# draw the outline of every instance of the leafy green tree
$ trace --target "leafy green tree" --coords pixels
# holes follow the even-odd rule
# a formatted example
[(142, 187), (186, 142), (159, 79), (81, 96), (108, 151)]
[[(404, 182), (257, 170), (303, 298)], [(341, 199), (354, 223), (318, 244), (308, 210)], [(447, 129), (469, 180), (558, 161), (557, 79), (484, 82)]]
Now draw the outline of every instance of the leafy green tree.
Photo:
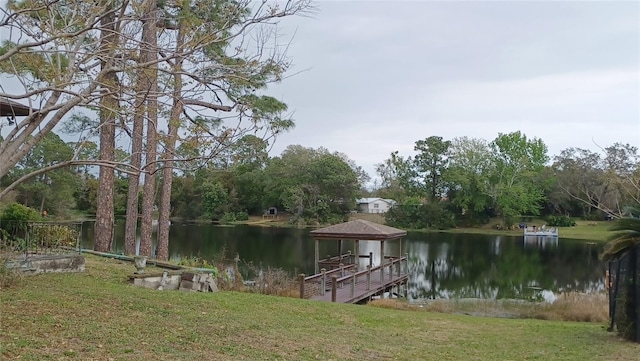
[(171, 201), (173, 208), (172, 216), (184, 219), (192, 220), (202, 217), (203, 213), (201, 192), (199, 192), (199, 187), (196, 176), (189, 174), (190, 175), (179, 176), (175, 177), (172, 188)]
[(229, 211), (229, 196), (228, 192), (220, 182), (208, 182), (203, 185), (201, 190), (202, 194), (202, 203), (206, 218), (220, 220), (223, 216), (223, 215)]
[(351, 166), (349, 161), (345, 161), (344, 155), (337, 153), (331, 153), (323, 148), (315, 149), (294, 145), (287, 147), (281, 156), (270, 160), (265, 171), (265, 198), (266, 206), (273, 206), (282, 207), (293, 215), (293, 221), (301, 223), (334, 223), (344, 220), (354, 207), (360, 186), (358, 171)]
[[(24, 204), (39, 209), (41, 213), (46, 209), (49, 214), (60, 216), (68, 215), (75, 206), (73, 194), (78, 186), (79, 178), (73, 169), (63, 168), (39, 174), (24, 181), (17, 188), (20, 195), (18, 200)], [(73, 158), (73, 149), (54, 133), (48, 133), (40, 143), (36, 144), (8, 175), (3, 183), (10, 183), (21, 177), (60, 162)]]
[[(606, 186), (605, 173), (602, 167), (602, 160), (600, 154), (589, 150), (577, 148), (569, 148), (564, 150), (558, 155), (554, 157), (554, 162), (552, 165), (555, 183), (560, 190), (560, 192), (555, 191), (549, 199), (555, 206), (571, 209), (572, 201), (578, 202), (578, 215), (586, 219), (594, 218), (600, 218), (601, 215), (598, 208), (590, 205), (591, 202), (607, 207), (613, 203), (610, 202), (612, 195)], [(580, 198), (588, 200), (588, 202), (579, 202)]]
[(381, 182), (379, 183), (374, 191), (374, 195), (383, 198), (393, 199), (397, 201), (402, 200), (406, 197), (406, 191), (402, 177), (404, 170), (405, 163), (400, 161), (399, 160), (398, 152), (396, 151), (391, 153), (391, 157), (376, 165), (376, 173)]
[(548, 159), (546, 146), (540, 138), (529, 139), (518, 131), (508, 134), (500, 134), (490, 145), (492, 152), (492, 168), (489, 180), (490, 180), (489, 194), (492, 198), (494, 207), (503, 220), (506, 226), (512, 226), (519, 215), (525, 214), (538, 215), (544, 198), (542, 187), (534, 181), (535, 175), (543, 169)]
[(446, 191), (442, 176), (447, 167), (448, 159), (448, 153), (451, 141), (444, 141), (442, 137), (432, 136), (415, 143), (414, 150), (418, 152), (413, 158), (400, 156), (397, 151), (391, 153), (391, 157), (382, 163), (377, 165), (376, 170), (382, 181), (381, 190), (397, 195), (393, 199), (401, 199), (403, 195), (423, 197), (432, 202), (440, 201), (445, 195)]
[(230, 171), (233, 176), (233, 189), (237, 197), (240, 210), (246, 211), (251, 214), (261, 214), (263, 207), (262, 193), (265, 185), (265, 180), (264, 171), (269, 158), (267, 150), (268, 144), (264, 139), (251, 135), (247, 135), (242, 138), (233, 146), (229, 158), (231, 161)]
[(492, 200), (489, 194), (489, 178), (492, 165), (492, 155), (487, 142), (483, 139), (463, 137), (456, 138), (452, 141), (449, 153), (449, 165), (442, 176), (448, 190), (448, 198), (452, 205), (458, 209), (458, 218), (468, 219), (471, 223), (483, 223), (489, 218), (492, 205)]
[(431, 202), (435, 202), (440, 201), (445, 194), (445, 187), (441, 177), (448, 165), (448, 157), (451, 141), (444, 141), (442, 137), (438, 136), (432, 136), (423, 140), (419, 140), (415, 144), (414, 150), (419, 152), (413, 159), (417, 186), (418, 189), (424, 189), (428, 195)]
[(98, 180), (94, 177), (88, 176), (84, 176), (74, 194), (74, 198), (76, 203), (76, 209), (91, 215), (95, 215), (97, 208), (97, 193), (99, 185)]
[(448, 229), (454, 226), (454, 215), (445, 208), (442, 202), (433, 202), (423, 203), (419, 197), (408, 197), (402, 204), (397, 204), (385, 213), (385, 220), (388, 225), (396, 227), (412, 229)]
[(581, 204), (582, 216), (588, 218), (595, 217), (600, 218), (603, 213), (618, 218), (625, 216), (624, 211), (625, 207), (640, 204), (640, 158), (636, 147), (626, 144), (615, 143), (614, 145), (604, 148), (602, 153), (578, 148), (569, 148), (562, 151), (554, 160), (553, 168), (557, 185), (572, 202)]

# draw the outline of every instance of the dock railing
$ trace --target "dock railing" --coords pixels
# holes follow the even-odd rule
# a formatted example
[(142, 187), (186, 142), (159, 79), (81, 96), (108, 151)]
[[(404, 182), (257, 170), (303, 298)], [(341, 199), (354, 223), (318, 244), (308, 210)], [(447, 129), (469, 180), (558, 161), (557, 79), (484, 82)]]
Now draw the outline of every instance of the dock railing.
[(355, 263), (355, 256), (349, 250), (346, 254), (342, 254), (337, 256), (327, 256), (327, 258), (318, 261), (318, 266), (321, 268), (332, 270), (332, 269), (340, 267), (340, 265), (349, 265)]
[(372, 274), (379, 273), (379, 282), (373, 281), (379, 287), (383, 287), (389, 282), (393, 280), (394, 276), (399, 277), (408, 273), (408, 256), (401, 257), (385, 256), (384, 258), (387, 262), (375, 267), (368, 265), (366, 269), (358, 272), (355, 265), (343, 265), (333, 270), (327, 271), (324, 269), (318, 274), (310, 276), (299, 274), (300, 294), (300, 298), (311, 298), (315, 296), (324, 296), (327, 291), (331, 289), (331, 301), (336, 302), (337, 294), (337, 290), (343, 288), (346, 284), (350, 289), (350, 295), (351, 299), (357, 297), (356, 292), (356, 285), (360, 283), (366, 283), (365, 291), (368, 292), (372, 290)]
[(356, 264), (349, 264), (347, 265), (341, 264), (336, 268), (328, 271), (323, 268), (319, 274), (308, 276), (301, 274), (299, 275), (300, 291), (300, 298), (310, 298), (317, 295), (324, 295), (327, 290), (327, 286), (331, 284), (327, 282), (334, 276), (343, 277), (348, 272), (356, 269)]

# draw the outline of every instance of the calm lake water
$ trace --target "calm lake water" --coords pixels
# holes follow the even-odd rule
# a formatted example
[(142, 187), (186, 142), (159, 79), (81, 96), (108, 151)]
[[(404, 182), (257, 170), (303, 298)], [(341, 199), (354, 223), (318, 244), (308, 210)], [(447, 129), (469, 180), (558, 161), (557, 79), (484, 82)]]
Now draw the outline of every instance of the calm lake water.
[[(433, 298), (478, 298), (489, 299), (520, 298), (524, 299), (539, 298), (553, 299), (554, 294), (573, 291), (590, 293), (604, 290), (605, 284), (604, 279), (605, 265), (597, 259), (601, 246), (578, 240), (533, 238), (482, 235), (410, 232), (402, 241), (402, 254), (407, 253), (409, 257), (409, 300)], [(298, 273), (313, 274), (314, 241), (309, 235), (309, 229), (274, 228), (243, 225), (232, 227), (210, 225), (174, 224), (170, 230), (170, 258), (176, 262), (183, 257), (197, 257), (208, 260), (218, 259), (223, 253), (227, 259), (233, 259), (237, 254), (243, 263), (250, 263), (258, 267), (282, 268), (293, 275)], [(121, 253), (124, 249), (124, 222), (116, 224), (113, 253)], [(374, 264), (379, 264), (379, 243), (360, 241), (360, 254), (374, 253)], [(93, 223), (86, 223), (83, 227), (83, 248), (93, 248)], [(320, 255), (337, 255), (337, 241), (320, 241)], [(399, 241), (385, 242), (385, 255), (400, 255)], [(342, 251), (353, 250), (353, 242), (344, 241)]]

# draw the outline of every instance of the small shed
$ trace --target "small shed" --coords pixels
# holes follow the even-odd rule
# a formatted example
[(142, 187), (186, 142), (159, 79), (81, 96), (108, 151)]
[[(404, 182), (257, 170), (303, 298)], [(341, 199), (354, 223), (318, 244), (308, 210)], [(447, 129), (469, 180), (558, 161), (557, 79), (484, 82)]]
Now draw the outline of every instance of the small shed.
[(396, 240), (400, 240), (400, 252), (399, 257), (402, 257), (402, 237), (406, 236), (407, 232), (403, 230), (364, 220), (355, 220), (314, 230), (310, 232), (315, 241), (315, 249), (314, 258), (315, 274), (319, 273), (319, 240), (338, 240), (338, 251), (341, 256), (342, 250), (342, 240), (353, 240), (355, 243), (355, 256), (357, 260), (360, 257), (359, 250), (359, 241), (378, 241), (380, 244), (380, 254), (381, 260), (384, 260), (384, 245), (385, 241)]

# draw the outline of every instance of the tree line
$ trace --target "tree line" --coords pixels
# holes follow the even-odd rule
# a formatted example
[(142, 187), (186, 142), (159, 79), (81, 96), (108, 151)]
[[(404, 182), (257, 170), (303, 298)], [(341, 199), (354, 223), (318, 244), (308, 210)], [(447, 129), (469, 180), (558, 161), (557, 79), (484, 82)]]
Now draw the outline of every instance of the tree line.
[[(625, 207), (639, 200), (639, 155), (636, 147), (617, 143), (605, 148), (600, 153), (584, 149), (570, 148), (551, 158), (542, 139), (530, 139), (518, 131), (510, 134), (500, 134), (492, 142), (464, 137), (449, 141), (435, 135), (415, 142), (415, 156), (402, 156), (396, 151), (376, 167), (376, 177), (371, 188), (370, 176), (347, 155), (321, 148), (315, 149), (297, 145), (290, 146), (279, 156), (269, 157), (268, 141), (252, 135), (246, 135), (208, 161), (195, 160), (180, 170), (174, 169), (170, 206), (172, 219), (230, 222), (247, 219), (248, 215), (262, 215), (270, 206), (288, 212), (291, 223), (307, 225), (335, 223), (347, 220), (351, 212), (356, 210), (356, 199), (364, 196), (394, 199), (398, 204), (386, 215), (388, 223), (411, 228), (443, 228), (484, 224), (493, 217), (501, 217), (505, 226), (520, 222), (523, 216), (557, 216), (557, 220), (566, 216), (592, 220), (623, 216)], [(11, 197), (24, 205), (62, 217), (70, 217), (74, 212), (95, 215), (99, 206), (98, 197), (100, 183), (92, 166), (84, 165), (57, 169), (28, 179), (15, 188)], [(33, 148), (0, 182), (3, 187), (30, 173), (70, 159), (78, 144), (65, 142), (53, 131)], [(114, 215), (124, 217), (127, 213), (127, 198), (130, 174), (116, 171), (115, 182)], [(89, 161), (99, 159), (98, 144), (87, 142), (79, 159)], [(125, 159), (130, 154), (118, 149), (116, 159)], [(142, 197), (138, 196), (137, 209), (142, 209)], [(160, 194), (155, 192), (155, 201), (159, 202)], [(157, 181), (157, 187), (163, 182), (162, 175)]]
[[(173, 171), (173, 182), (170, 202), (172, 218), (188, 221), (197, 220), (225, 222), (244, 220), (250, 215), (262, 215), (270, 206), (287, 212), (292, 223), (308, 225), (334, 223), (346, 220), (351, 211), (355, 209), (355, 202), (368, 178), (365, 172), (344, 154), (321, 148), (316, 149), (295, 145), (289, 146), (278, 157), (268, 157), (268, 144), (264, 139), (251, 135), (246, 135), (217, 157), (202, 164)], [(55, 217), (68, 218), (79, 214), (96, 215), (99, 205), (98, 197), (100, 182), (94, 166), (85, 165), (56, 169), (30, 178), (17, 185), (7, 198)], [(7, 175), (0, 179), (0, 187), (5, 187), (25, 175), (71, 158), (77, 143), (63, 141), (56, 133), (52, 132), (33, 148)], [(114, 216), (124, 218), (127, 214), (127, 198), (130, 174), (115, 171)], [(89, 142), (85, 147), (80, 159), (88, 161), (99, 159), (98, 144)], [(126, 158), (128, 154), (120, 149), (116, 154), (117, 158)], [(142, 194), (138, 199), (137, 208), (140, 212), (142, 205)], [(156, 181), (158, 186), (164, 181), (161, 176)], [(157, 203), (161, 196), (157, 192), (154, 197)]]
[(510, 227), (526, 218), (538, 216), (551, 216), (550, 220), (557, 225), (565, 225), (569, 217), (596, 220), (624, 217), (626, 207), (637, 205), (640, 201), (640, 158), (636, 146), (618, 143), (602, 148), (599, 152), (577, 148), (569, 148), (552, 157), (548, 155), (548, 148), (541, 139), (528, 137), (519, 131), (500, 135), (490, 142), (482, 139), (463, 137), (447, 140), (435, 135), (415, 142), (414, 156), (402, 156), (396, 151), (376, 167), (380, 180), (374, 192), (379, 196), (398, 200), (399, 204), (386, 217), (392, 224), (422, 228), (447, 228), (456, 225), (474, 225), (486, 223), (490, 218), (499, 217), (504, 227)]

